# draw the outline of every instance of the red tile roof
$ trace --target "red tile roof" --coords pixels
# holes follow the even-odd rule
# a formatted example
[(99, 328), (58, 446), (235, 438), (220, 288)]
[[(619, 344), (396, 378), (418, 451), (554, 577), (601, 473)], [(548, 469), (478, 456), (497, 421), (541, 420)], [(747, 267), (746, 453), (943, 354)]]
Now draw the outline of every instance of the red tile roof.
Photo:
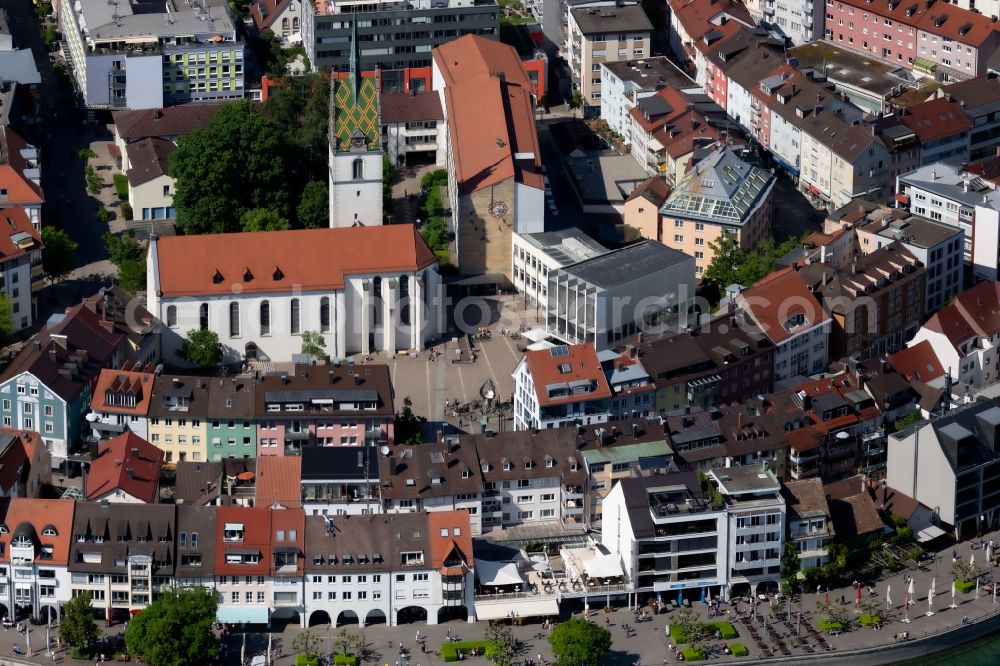
[[(0, 520), (7, 528), (6, 533), (0, 535), (0, 563), (10, 563), (11, 555), (10, 544), (15, 535), (28, 529), (36, 546), (35, 559), (36, 564), (55, 566), (68, 564), (75, 505), (75, 501), (69, 500), (19, 498), (0, 500)], [(52, 547), (51, 557), (42, 557), (41, 547)]]
[(298, 456), (261, 456), (257, 458), (256, 496), (255, 505), (261, 507), (271, 507), (277, 504), (286, 508), (296, 508), (301, 506), (301, 466), (302, 458)]
[(935, 353), (931, 344), (928, 340), (923, 340), (917, 344), (902, 350), (888, 357), (891, 367), (909, 381), (918, 381), (926, 383), (945, 375), (944, 369)]
[(467, 35), (445, 43), (433, 49), (432, 56), (448, 87), (483, 78), (490, 78), (502, 72), (507, 81), (524, 88), (530, 88), (530, 80), (514, 47), (502, 43), (496, 40), (474, 35)]
[[(934, 34), (965, 44), (978, 47), (990, 39), (997, 30), (997, 25), (987, 16), (952, 5), (943, 0), (935, 3), (918, 18), (917, 27), (921, 30)], [(899, 7), (905, 7), (911, 4), (908, 0), (903, 0)], [(912, 24), (913, 18), (906, 20)]]
[(902, 119), (904, 124), (912, 130), (923, 143), (955, 135), (961, 132), (970, 130), (971, 123), (957, 102), (950, 101), (946, 98), (940, 98), (907, 107)]
[[(457, 550), (459, 556), (466, 566), (470, 568), (474, 565), (471, 531), (468, 513), (462, 509), (451, 511), (436, 511), (427, 513), (431, 566), (436, 569), (443, 568), (449, 556), (453, 551)], [(456, 569), (462, 567), (452, 567)]]
[(354, 274), (416, 271), (434, 263), (435, 257), (412, 224), (368, 227), (333, 228), (166, 237), (159, 239), (157, 245), (161, 292), (167, 297), (216, 293), (229, 294), (236, 284), (243, 293), (285, 291), (295, 287), (304, 291), (318, 291), (343, 288), (346, 275)]
[(943, 334), (956, 346), (974, 337), (981, 336), (991, 336), (1000, 333), (1000, 283), (984, 281), (959, 294), (946, 306), (940, 310), (925, 323), (925, 327)]
[[(91, 403), (91, 409), (95, 411), (142, 416), (147, 414), (153, 389), (154, 375), (151, 371), (147, 372), (127, 370), (102, 369), (96, 383)], [(113, 399), (109, 402), (109, 395), (123, 395), (135, 396), (135, 406), (124, 405)]]
[[(612, 393), (600, 364), (595, 347), (591, 344), (579, 344), (567, 346), (561, 346), (550, 349), (525, 352), (524, 361), (531, 376), (539, 406), (547, 406), (610, 398)], [(591, 393), (571, 394), (557, 398), (549, 398), (546, 386), (555, 385), (567, 385), (574, 382), (592, 382), (597, 386)], [(553, 350), (566, 350), (565, 355), (553, 355)]]
[[(761, 330), (774, 344), (778, 344), (798, 333), (829, 320), (829, 317), (815, 297), (808, 289), (792, 268), (787, 268), (768, 275), (738, 297), (740, 304), (747, 309)], [(790, 330), (786, 329), (785, 324), (790, 318), (802, 314), (806, 322)]]
[(120, 490), (147, 503), (155, 503), (157, 498), (159, 475), (164, 456), (161, 450), (132, 432), (126, 432), (100, 444), (97, 457), (91, 463), (86, 485), (86, 500), (97, 500), (115, 491)]
[(18, 257), (35, 250), (41, 250), (43, 247), (39, 233), (35, 229), (27, 212), (19, 206), (7, 208), (0, 208), (0, 261), (5, 261)]
[(695, 41), (700, 40), (704, 34), (718, 28), (717, 23), (721, 23), (721, 17), (726, 16), (727, 20), (736, 20), (748, 26), (754, 26), (755, 22), (744, 4), (739, 0), (669, 0), (670, 8), (690, 38)]
[(6, 189), (6, 199), (2, 200), (3, 205), (37, 205), (43, 202), (42, 190), (25, 176), (24, 172), (29, 166), (21, 155), (21, 151), (27, 148), (28, 144), (16, 133), (7, 126), (0, 126), (0, 189)]
[[(216, 575), (267, 575), (271, 573), (272, 532), (271, 527), (271, 518), (273, 513), (270, 509), (258, 507), (221, 506), (217, 508), (216, 521), (216, 552), (215, 571)], [(258, 551), (260, 560), (255, 564), (227, 564), (227, 551), (249, 551)], [(240, 524), (243, 528), (243, 537), (241, 541), (225, 541), (226, 524)]]

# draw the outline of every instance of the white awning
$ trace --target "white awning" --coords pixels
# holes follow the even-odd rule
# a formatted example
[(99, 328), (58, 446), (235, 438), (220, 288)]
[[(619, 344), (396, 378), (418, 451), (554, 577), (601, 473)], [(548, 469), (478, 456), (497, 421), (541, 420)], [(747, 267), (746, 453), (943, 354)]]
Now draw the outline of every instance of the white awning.
[(544, 340), (549, 337), (548, 333), (543, 329), (537, 328), (533, 328), (522, 334), (527, 339), (533, 342), (539, 342)]
[(549, 349), (556, 346), (556, 345), (546, 340), (542, 340), (528, 345), (527, 350), (531, 351), (535, 351)]
[(495, 562), (477, 559), (475, 563), (475, 572), (482, 586), (518, 585), (524, 582), (518, 572), (518, 568), (516, 564), (507, 562)]
[(623, 572), (619, 554), (609, 554), (596, 557), (585, 562), (585, 568), (588, 576), (592, 578), (602, 578), (623, 576)]
[(521, 598), (500, 602), (476, 602), (475, 607), (477, 621), (494, 620), (508, 618), (512, 612), (521, 617), (554, 616), (559, 615), (559, 608), (557, 600), (553, 598), (536, 599), (528, 598)]
[(916, 538), (919, 543), (925, 543), (945, 534), (945, 531), (939, 527), (932, 525), (919, 531)]

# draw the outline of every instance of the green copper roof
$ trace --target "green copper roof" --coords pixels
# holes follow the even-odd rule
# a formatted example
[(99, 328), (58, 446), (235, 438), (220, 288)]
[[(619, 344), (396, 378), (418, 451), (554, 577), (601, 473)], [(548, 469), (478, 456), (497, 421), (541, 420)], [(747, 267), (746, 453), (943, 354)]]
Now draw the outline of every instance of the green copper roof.
[(669, 455), (673, 453), (667, 441), (658, 441), (598, 448), (581, 451), (580, 454), (589, 465), (605, 462), (628, 462), (642, 458)]
[(380, 124), (379, 93), (376, 76), (360, 77), (360, 82), (356, 81), (358, 74), (354, 73), (347, 78), (334, 80), (334, 133), (336, 141), (335, 149), (339, 152), (351, 152), (352, 137), (365, 137), (365, 150), (380, 150)]

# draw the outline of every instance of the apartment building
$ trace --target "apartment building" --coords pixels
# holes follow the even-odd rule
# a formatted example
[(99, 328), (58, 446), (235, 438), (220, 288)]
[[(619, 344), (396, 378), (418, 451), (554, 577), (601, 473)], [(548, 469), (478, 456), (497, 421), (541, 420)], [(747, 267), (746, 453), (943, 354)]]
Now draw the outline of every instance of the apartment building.
[(259, 34), (269, 30), (284, 48), (289, 48), (302, 42), (301, 29), (302, 4), (301, 0), (259, 0), (250, 4), (249, 12), (255, 28)]
[(722, 147), (698, 162), (677, 184), (660, 210), (663, 243), (694, 258), (696, 275), (699, 279), (715, 257), (711, 245), (725, 233), (735, 234), (742, 248), (753, 249), (769, 234), (774, 207), (773, 194), (775, 179), (774, 172), (753, 166), (741, 160), (732, 148)]
[(308, 446), (350, 446), (387, 444), (392, 442), (394, 425), (393, 395), (388, 366), (380, 365), (359, 366), (335, 364), (324, 366), (295, 366), (293, 373), (265, 375), (254, 388), (259, 446), (258, 455), (299, 455)]
[(579, 424), (603, 423), (611, 418), (611, 404), (612, 392), (593, 344), (559, 345), (545, 350), (527, 351), (514, 370), (514, 430), (548, 429)]
[[(353, 515), (379, 513), (381, 509), (379, 494), (379, 453), (375, 446), (366, 443), (359, 446), (312, 446), (303, 448), (301, 455), (301, 477), (300, 484), (302, 505), (308, 515)], [(288, 489), (286, 495), (290, 496), (295, 487), (294, 478), (291, 483), (281, 484)]]
[(600, 73), (601, 83), (600, 118), (607, 122), (610, 129), (622, 137), (623, 142), (629, 145), (632, 141), (630, 112), (642, 98), (653, 95), (665, 87), (678, 90), (685, 94), (695, 91), (700, 92), (700, 86), (663, 55), (641, 59), (631, 59), (600, 63)]
[(599, 107), (601, 103), (601, 63), (644, 59), (651, 56), (651, 39), (653, 27), (641, 5), (620, 6), (570, 9), (570, 15), (566, 48), (566, 59), (573, 77), (574, 89), (580, 93), (586, 107)]
[(725, 29), (728, 24), (735, 23), (742, 26), (753, 27), (755, 22), (747, 8), (741, 0), (668, 0), (667, 5), (668, 32), (670, 48), (679, 62), (691, 69), (697, 57), (696, 44), (713, 32)]
[(867, 254), (893, 243), (898, 243), (926, 269), (925, 277), (926, 281), (924, 314), (935, 312), (961, 290), (964, 261), (964, 230), (912, 214), (897, 218), (893, 216), (876, 219), (855, 228), (861, 254)]
[(204, 461), (206, 448), (208, 404), (209, 394), (208, 385), (211, 380), (207, 378), (175, 375), (158, 375), (154, 381), (148, 409), (148, 424), (149, 442), (164, 452), (166, 463), (186, 461)]
[(910, 341), (909, 346), (913, 347), (924, 341), (928, 342), (941, 365), (950, 375), (955, 385), (955, 393), (969, 395), (973, 392), (1000, 381), (1000, 354), (997, 347), (997, 341), (1000, 334), (1000, 318), (996, 314), (1000, 305), (1000, 285), (996, 282), (984, 281), (960, 293), (949, 303), (939, 310), (924, 323)]
[(829, 358), (829, 338), (832, 320), (813, 295), (792, 269), (783, 269), (772, 274), (759, 281), (751, 288), (737, 295), (736, 304), (744, 314), (746, 325), (753, 325), (768, 338), (774, 346), (774, 367), (773, 376), (775, 382), (797, 375), (808, 375), (826, 370)]
[(611, 414), (613, 419), (648, 417), (653, 415), (655, 406), (655, 387), (648, 373), (639, 360), (636, 348), (630, 345), (623, 353), (612, 350), (599, 351), (598, 358), (614, 397), (611, 401)]
[(786, 507), (778, 478), (765, 467), (731, 467), (709, 471), (706, 476), (723, 497), (728, 516), (728, 559), (729, 585), (747, 584), (753, 587), (762, 582), (777, 582), (781, 575), (781, 559), (784, 553), (786, 522)]
[(799, 559), (800, 569), (804, 570), (821, 567), (829, 561), (829, 546), (835, 534), (823, 483), (818, 477), (794, 481), (788, 481), (783, 484), (782, 491), (787, 508), (786, 519), (788, 539), (795, 546)]
[(830, 358), (838, 359), (848, 356), (864, 360), (882, 357), (900, 350), (924, 321), (926, 278), (927, 269), (899, 243), (893, 242), (839, 267), (822, 263), (810, 263), (795, 272), (832, 318), (829, 340)]
[(512, 280), (514, 288), (524, 295), (526, 305), (529, 299), (535, 304), (537, 309), (547, 310), (549, 305), (548, 292), (548, 276), (550, 272), (606, 253), (607, 249), (575, 227), (569, 229), (527, 234), (512, 234)]
[(970, 135), (971, 123), (960, 103), (944, 96), (935, 99), (912, 105), (880, 120), (878, 125), (893, 153), (893, 164), (898, 165), (899, 172), (903, 173), (917, 167), (939, 162), (956, 163), (968, 161), (970, 150)]
[(696, 154), (703, 154), (723, 141), (723, 132), (702, 112), (694, 109), (693, 101), (679, 91), (669, 88), (663, 88), (655, 94), (641, 98), (629, 113), (632, 126), (630, 132), (632, 157), (651, 175), (662, 175), (667, 183), (672, 186), (687, 172)]
[(477, 449), (483, 481), (483, 532), (508, 529), (521, 525), (532, 524), (534, 530), (544, 529), (555, 534), (564, 533), (583, 534), (586, 519), (584, 503), (587, 474), (576, 450), (576, 439), (570, 430), (517, 431), (469, 436), (464, 440)]
[(821, 39), (824, 32), (824, 9), (825, 3), (821, 0), (805, 0), (805, 2), (798, 2), (787, 0), (761, 0), (763, 18), (761, 23), (772, 29), (790, 41), (792, 45), (796, 46)]
[(408, 3), (386, 3), (359, 13), (356, 3), (348, 0), (317, 0), (302, 2), (302, 43), (313, 67), (345, 72), (349, 67), (352, 32), (356, 29), (360, 43), (359, 55), (361, 70), (398, 70), (431, 66), (431, 50), (464, 35), (478, 35), (495, 40), (499, 38), (499, 6), (492, 0), (420, 0)]
[(255, 391), (257, 384), (246, 377), (210, 379), (208, 386), (208, 400), (206, 420), (205, 452), (204, 461), (238, 458), (255, 458), (257, 453), (256, 401)]
[(99, 0), (61, 0), (58, 16), (69, 56), (70, 69), (85, 105), (92, 108), (152, 109), (183, 102), (242, 98), (244, 94), (244, 46), (238, 35), (226, 3), (209, 0), (183, 4), (170, 0), (165, 6), (161, 3), (110, 3)]
[[(34, 321), (35, 304), (33, 297), (36, 277), (39, 277), (42, 246), (40, 228), (41, 193), (35, 182), (24, 180), (23, 176), (35, 173), (34, 180), (39, 182), (38, 168), (29, 166), (20, 156), (11, 156), (9, 150), (16, 149), (16, 145), (7, 145), (16, 141), (10, 129), (0, 126), (0, 219), (7, 221), (6, 233), (0, 236), (0, 290), (10, 303), (10, 315), (12, 331), (16, 332), (30, 327)], [(37, 150), (25, 147), (19, 151), (31, 158), (33, 163), (38, 164)], [(11, 160), (23, 167), (20, 171), (10, 166)]]
[(992, 182), (964, 172), (961, 167), (942, 163), (935, 163), (896, 177), (896, 205), (908, 206), (911, 212), (962, 230), (964, 234), (964, 259), (971, 267), (974, 279), (996, 280), (1000, 264), (1000, 253), (997, 249), (1000, 238), (1000, 198), (994, 192), (995, 186)]
[(86, 501), (104, 503), (152, 504), (159, 501), (159, 479), (164, 456), (162, 451), (132, 432), (126, 432), (98, 444), (96, 454), (89, 464), (85, 479), (85, 495)]
[(959, 104), (964, 115), (968, 118), (970, 125), (968, 161), (978, 161), (996, 156), (1000, 143), (1000, 104), (996, 101), (1000, 95), (1000, 80), (995, 76), (989, 75), (951, 84), (941, 88), (938, 94)]
[(430, 162), (440, 167), (445, 166), (447, 158), (444, 116), (439, 95), (434, 91), (382, 92), (379, 101), (381, 120), (383, 150), (394, 165)]
[(176, 524), (177, 528), (175, 576), (173, 581), (175, 585), (188, 586), (203, 586), (214, 590), (215, 582), (214, 572), (215, 568), (216, 542), (215, 536), (217, 528), (215, 508), (210, 507), (185, 505), (179, 502), (176, 506)]
[(1000, 480), (1000, 458), (996, 452), (1000, 441), (1000, 407), (994, 399), (966, 404), (932, 421), (921, 421), (889, 436), (888, 471), (886, 479), (890, 487), (911, 497), (925, 506), (934, 507), (938, 520), (953, 529), (956, 538), (960, 539), (992, 528), (1000, 515), (1000, 492), (997, 485)]
[(102, 369), (97, 380), (86, 419), (90, 426), (93, 439), (100, 441), (128, 431), (148, 440), (148, 411), (152, 395), (155, 376), (153, 372), (142, 369), (130, 369), (130, 363), (121, 369)]
[(694, 295), (695, 273), (695, 260), (687, 254), (654, 240), (643, 240), (637, 243), (549, 272), (548, 287), (549, 307), (546, 316), (546, 328), (550, 335), (572, 344), (591, 343), (598, 349), (609, 348), (637, 335), (640, 331), (661, 332), (686, 317), (687, 307)]

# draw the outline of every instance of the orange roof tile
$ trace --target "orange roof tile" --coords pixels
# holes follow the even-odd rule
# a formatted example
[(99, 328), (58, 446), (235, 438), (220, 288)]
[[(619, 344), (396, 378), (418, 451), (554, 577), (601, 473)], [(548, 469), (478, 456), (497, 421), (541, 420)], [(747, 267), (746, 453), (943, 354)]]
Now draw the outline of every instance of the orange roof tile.
[(720, 19), (724, 15), (728, 18), (742, 23), (747, 26), (754, 26), (755, 22), (744, 4), (739, 0), (669, 0), (670, 8), (691, 39), (695, 41), (700, 40), (704, 34), (718, 28), (715, 22), (721, 23)]
[[(830, 319), (820, 304), (791, 267), (769, 274), (739, 296), (739, 301), (749, 312), (762, 331), (774, 344), (778, 344), (798, 333)], [(802, 314), (806, 322), (789, 331), (784, 325), (790, 318)]]
[[(228, 574), (243, 575), (265, 575), (271, 572), (271, 516), (276, 513), (267, 508), (232, 506), (221, 506), (217, 508), (216, 523), (215, 573), (224, 575)], [(260, 556), (257, 564), (227, 564), (227, 551), (246, 551), (257, 550)], [(226, 524), (239, 524), (243, 526), (243, 537), (241, 541), (235, 542), (225, 541)]]
[(0, 535), (0, 562), (9, 564), (11, 556), (10, 542), (18, 534), (28, 530), (37, 548), (44, 547), (52, 547), (51, 557), (40, 557), (42, 551), (36, 550), (36, 563), (48, 565), (68, 565), (75, 504), (73, 500), (14, 498), (0, 500), (0, 520), (7, 528), (7, 532)]
[(442, 568), (453, 551), (457, 549), (459, 556), (466, 566), (471, 568), (474, 564), (471, 531), (468, 513), (462, 509), (451, 511), (436, 511), (427, 513), (431, 566), (436, 569)]
[(946, 98), (939, 98), (908, 107), (902, 119), (904, 124), (912, 130), (917, 135), (921, 142), (925, 143), (966, 131), (971, 127), (971, 123), (959, 104)]
[[(989, 40), (997, 28), (997, 24), (993, 23), (989, 17), (982, 14), (973, 12), (941, 1), (935, 3), (922, 15), (917, 23), (919, 29), (968, 45), (978, 46)], [(903, 1), (900, 6), (906, 6), (910, 3)]]
[(261, 456), (257, 458), (256, 497), (255, 505), (261, 507), (271, 507), (277, 504), (287, 508), (296, 508), (301, 506), (301, 466), (302, 458), (298, 456)]
[(418, 270), (434, 263), (435, 257), (412, 224), (368, 227), (333, 228), (165, 237), (157, 241), (160, 290), (166, 296), (199, 295), (214, 293), (230, 294), (236, 284), (244, 292), (267, 292), (286, 291), (296, 287), (304, 291), (318, 291), (343, 288), (346, 275), (363, 273), (408, 272)]
[[(124, 370), (102, 369), (96, 383), (91, 403), (91, 410), (119, 414), (128, 414), (145, 416), (148, 411), (150, 398), (153, 388), (154, 374), (150, 372)], [(134, 406), (122, 404), (118, 401), (113, 399), (109, 401), (109, 396), (122, 394), (136, 397)]]
[(164, 456), (163, 451), (132, 432), (126, 432), (100, 444), (97, 457), (92, 460), (86, 484), (86, 500), (93, 500), (100, 498), (115, 490), (121, 490), (147, 503), (156, 503), (157, 497), (159, 475)]
[[(19, 206), (7, 208), (0, 208), (0, 261), (6, 261), (35, 250), (41, 250), (43, 246), (41, 240), (40, 235), (35, 229), (27, 212)], [(2, 225), (6, 221), (6, 226)]]
[(502, 72), (507, 81), (524, 88), (531, 88), (530, 80), (514, 47), (495, 40), (476, 35), (467, 35), (433, 48), (432, 56), (448, 87), (483, 78), (490, 78)]
[[(578, 344), (562, 347), (526, 352), (524, 358), (532, 379), (539, 405), (544, 406), (610, 398), (612, 394), (598, 358), (595, 347), (591, 344)], [(572, 394), (557, 398), (549, 398), (546, 387), (550, 385), (561, 385), (582, 381), (596, 383), (595, 391), (583, 394)], [(557, 356), (552, 353), (554, 349), (565, 349), (567, 353)]]
[(929, 341), (923, 340), (917, 344), (902, 350), (888, 357), (891, 367), (909, 381), (929, 382), (940, 377), (944, 377), (944, 370)]
[(1000, 282), (992, 282), (984, 281), (959, 294), (946, 306), (940, 310), (927, 321), (924, 326), (945, 335), (952, 344), (956, 346), (974, 337), (981, 336), (992, 336), (1000, 332)]
[(21, 137), (7, 126), (0, 126), (0, 189), (6, 190), (6, 198), (1, 201), (4, 206), (15, 205), (40, 205), (43, 201), (42, 193), (39, 187), (25, 177), (24, 172), (28, 166), (20, 152), (29, 146)]

